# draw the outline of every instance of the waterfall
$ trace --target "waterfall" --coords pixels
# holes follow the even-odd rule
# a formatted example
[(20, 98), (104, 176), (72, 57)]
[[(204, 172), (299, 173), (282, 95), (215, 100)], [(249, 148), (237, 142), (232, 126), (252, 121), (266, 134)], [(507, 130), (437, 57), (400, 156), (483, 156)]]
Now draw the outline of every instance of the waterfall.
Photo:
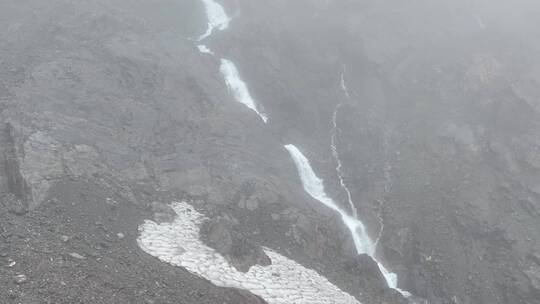
[(268, 121), (268, 117), (263, 113), (257, 109), (257, 105), (249, 92), (248, 88), (246, 84), (241, 78), (237, 69), (235, 65), (232, 61), (225, 59), (221, 59), (221, 63), (220, 70), (224, 77), (226, 83), (229, 88), (232, 92), (236, 100), (256, 112), (259, 117), (266, 123)]
[[(387, 283), (388, 287), (392, 288), (409, 298), (410, 293), (397, 288), (397, 275), (389, 271), (376, 259), (375, 254), (376, 243), (369, 236), (363, 223), (358, 219), (357, 212), (352, 200), (352, 196), (344, 179), (342, 169), (342, 165), (337, 146), (339, 131), (337, 123), (337, 116), (342, 103), (336, 106), (332, 117), (333, 127), (331, 141), (332, 154), (337, 164), (336, 169), (340, 182), (341, 187), (345, 190), (351, 210), (352, 216), (340, 207), (326, 194), (323, 182), (314, 172), (309, 161), (296, 146), (290, 144), (284, 146), (291, 156), (295, 164), (305, 191), (316, 200), (340, 215), (344, 224), (350, 231), (356, 250), (358, 254), (368, 254), (377, 264)], [(255, 112), (266, 123), (268, 119), (267, 115), (259, 109), (255, 101), (249, 92), (247, 84), (242, 79), (235, 64), (227, 59), (221, 58), (220, 71), (226, 83), (236, 100)], [(227, 29), (231, 20), (226, 14), (224, 8), (218, 3), (213, 0), (203, 0), (208, 21), (207, 31), (197, 38), (199, 42), (211, 36), (215, 29), (222, 30)], [(146, 244), (142, 238), (138, 243), (149, 252), (155, 250), (149, 247), (155, 239), (150, 237), (152, 241)], [(344, 72), (341, 76), (341, 86), (348, 100), (350, 96), (345, 83)], [(214, 55), (212, 51), (203, 44), (198, 44), (200, 53)], [(170, 262), (174, 257), (165, 256), (161, 258)], [(165, 242), (163, 246), (169, 246), (169, 242)], [(193, 272), (198, 273), (198, 269), (194, 268)], [(239, 286), (242, 288), (251, 289), (245, 286)]]
[(356, 251), (360, 254), (364, 253), (369, 255), (373, 255), (374, 248), (374, 244), (369, 238), (362, 222), (349, 215), (334, 202), (325, 192), (323, 181), (316, 175), (311, 166), (309, 161), (296, 146), (290, 144), (285, 146), (292, 158), (296, 166), (305, 191), (311, 196), (329, 208), (339, 213), (344, 223), (350, 231), (355, 245)]
[[(246, 84), (242, 79), (235, 64), (231, 61), (222, 57), (221, 60), (220, 71), (224, 78), (225, 82), (232, 93), (235, 99), (257, 113), (257, 114), (266, 124), (269, 118), (263, 112), (259, 110), (255, 101), (251, 95)], [(218, 3), (213, 0), (202, 0), (205, 7), (205, 11), (208, 19), (208, 26), (206, 32), (199, 37), (197, 41), (201, 41), (207, 38), (213, 33), (214, 29), (223, 30), (227, 29), (231, 20), (226, 14), (224, 8)], [(214, 54), (206, 45), (200, 44), (197, 47), (201, 53), (205, 54), (214, 55)]]
[(207, 38), (213, 33), (214, 29), (223, 30), (227, 29), (230, 23), (230, 19), (225, 12), (224, 8), (218, 3), (212, 0), (202, 0), (205, 7), (205, 11), (207, 16), (208, 21), (207, 28), (206, 32), (201, 35), (196, 41), (201, 41)]
[(349, 215), (343, 210), (326, 194), (322, 180), (314, 172), (309, 161), (296, 146), (290, 144), (284, 146), (291, 156), (297, 168), (298, 173), (304, 189), (308, 194), (321, 203), (339, 214), (343, 222), (350, 232), (352, 237), (358, 254), (368, 254), (378, 265), (380, 270), (384, 277), (388, 287), (396, 290), (406, 297), (410, 297), (410, 293), (402, 290), (397, 287), (398, 279), (396, 274), (389, 271), (375, 258), (375, 247), (374, 243), (369, 237), (362, 222), (356, 218)]
[[(357, 210), (352, 200), (352, 196), (350, 191), (347, 186), (343, 176), (342, 167), (343, 167), (337, 147), (337, 141), (340, 130), (337, 124), (337, 117), (339, 110), (343, 104), (341, 102), (336, 105), (332, 117), (332, 122), (333, 126), (331, 138), (331, 147), (332, 155), (337, 163), (336, 170), (341, 187), (343, 188), (347, 195), (347, 199), (352, 213), (355, 218), (357, 218)], [(341, 79), (341, 85), (343, 90), (349, 99), (348, 91), (345, 84), (344, 76), (342, 72)]]

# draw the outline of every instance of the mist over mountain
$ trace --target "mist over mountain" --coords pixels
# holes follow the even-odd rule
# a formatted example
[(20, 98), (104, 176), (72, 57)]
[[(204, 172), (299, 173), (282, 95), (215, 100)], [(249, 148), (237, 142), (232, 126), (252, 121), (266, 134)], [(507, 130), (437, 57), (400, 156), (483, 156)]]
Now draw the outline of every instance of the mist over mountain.
[(540, 2), (529, 0), (422, 0), (408, 1), (386, 0), (74, 0), (2, 0), (0, 4), (0, 93), (0, 303), (186, 303), (256, 303), (471, 304), (540, 303)]

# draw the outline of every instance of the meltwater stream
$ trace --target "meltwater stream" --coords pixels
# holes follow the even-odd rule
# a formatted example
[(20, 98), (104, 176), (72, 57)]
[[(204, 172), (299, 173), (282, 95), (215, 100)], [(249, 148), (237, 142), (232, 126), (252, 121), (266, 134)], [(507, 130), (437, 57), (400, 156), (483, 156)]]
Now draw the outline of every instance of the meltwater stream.
[(208, 23), (206, 32), (201, 35), (197, 40), (201, 41), (213, 34), (214, 29), (223, 30), (227, 29), (228, 25), (229, 25), (230, 19), (226, 14), (224, 8), (218, 3), (212, 0), (202, 0), (205, 8), (206, 16), (207, 14)]
[[(220, 71), (224, 78), (226, 84), (236, 100), (255, 112), (266, 124), (268, 120), (268, 118), (259, 108), (249, 91), (246, 83), (242, 79), (235, 64), (230, 60), (221, 57)], [(231, 20), (227, 15), (223, 7), (218, 3), (213, 0), (202, 0), (205, 7), (205, 11), (208, 19), (207, 31), (196, 40), (200, 42), (212, 35), (214, 29), (223, 30), (227, 29)], [(206, 45), (200, 44), (197, 47), (201, 53), (205, 54), (214, 55), (214, 54)]]
[[(336, 105), (332, 117), (332, 126), (333, 126), (331, 138), (331, 149), (332, 155), (336, 162), (336, 170), (340, 184), (343, 189), (347, 195), (347, 199), (353, 215), (353, 217), (357, 218), (357, 210), (352, 200), (352, 196), (350, 191), (345, 181), (342, 170), (343, 165), (341, 161), (337, 146), (337, 142), (340, 130), (337, 123), (337, 118), (339, 111), (343, 104), (343, 102), (341, 102)], [(349, 99), (349, 94), (345, 82), (343, 72), (341, 78), (341, 86), (346, 95), (347, 99)]]
[(408, 292), (400, 289), (396, 286), (398, 282), (396, 274), (389, 271), (375, 258), (375, 245), (368, 235), (362, 222), (355, 217), (349, 215), (342, 209), (326, 194), (322, 180), (316, 175), (311, 166), (309, 161), (296, 146), (290, 144), (284, 146), (291, 156), (295, 164), (305, 191), (314, 198), (329, 208), (337, 212), (341, 217), (343, 222), (350, 231), (358, 254), (368, 254), (378, 265), (389, 287), (396, 290), (406, 297), (411, 296)]
[(236, 67), (232, 61), (225, 59), (221, 59), (221, 63), (220, 70), (224, 77), (226, 83), (229, 88), (232, 92), (235, 99), (257, 113), (257, 114), (266, 124), (269, 118), (262, 112), (257, 109), (257, 106), (247, 87), (246, 83), (242, 80)]

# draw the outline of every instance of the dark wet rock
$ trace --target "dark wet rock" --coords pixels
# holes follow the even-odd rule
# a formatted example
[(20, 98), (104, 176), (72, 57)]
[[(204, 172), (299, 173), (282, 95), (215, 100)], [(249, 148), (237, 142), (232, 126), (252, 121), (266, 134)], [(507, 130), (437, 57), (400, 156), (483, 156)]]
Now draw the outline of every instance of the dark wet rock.
[(8, 123), (0, 130), (0, 142), (2, 145), (3, 154), (2, 167), (4, 171), (2, 175), (5, 176), (7, 188), (10, 194), (14, 195), (18, 199), (27, 202), (32, 199), (31, 195), (31, 191), (24, 177), (22, 176), (20, 158), (21, 153), (19, 145), (16, 141), (17, 134), (12, 124)]
[(154, 213), (154, 221), (158, 223), (169, 222), (171, 222), (175, 220), (176, 214), (174, 210), (168, 205), (158, 202), (152, 202), (151, 207), (151, 208)]
[(365, 254), (362, 254), (350, 259), (345, 265), (345, 269), (356, 276), (361, 277), (365, 280), (368, 281), (371, 286), (380, 290), (384, 290), (388, 288), (387, 284), (376, 262), (369, 256)]
[(260, 245), (256, 244), (240, 231), (232, 221), (222, 218), (217, 218), (205, 222), (201, 228), (201, 239), (208, 245), (224, 256), (232, 265), (240, 271), (247, 272), (252, 265), (261, 265), (266, 266), (271, 264), (271, 260), (266, 254)]

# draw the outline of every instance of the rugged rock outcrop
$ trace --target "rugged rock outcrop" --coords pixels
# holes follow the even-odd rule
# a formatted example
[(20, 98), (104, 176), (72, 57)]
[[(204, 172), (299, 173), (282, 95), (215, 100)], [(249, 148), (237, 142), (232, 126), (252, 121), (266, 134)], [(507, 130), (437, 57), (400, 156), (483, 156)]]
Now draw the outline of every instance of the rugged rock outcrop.
[[(537, 91), (539, 58), (537, 34), (538, 18), (529, 11), (539, 8), (535, 2), (524, 0), (508, 6), (502, 3), (487, 4), (452, 1), (401, 3), (394, 1), (366, 1), (302, 2), (274, 1), (270, 3), (239, 2), (243, 17), (233, 24), (233, 33), (217, 41), (238, 64), (239, 68), (253, 83), (252, 89), (273, 119), (272, 127), (282, 134), (285, 141), (299, 143), (327, 184), (327, 189), (346, 206), (346, 195), (340, 187), (330, 149), (333, 113), (337, 104), (344, 103), (336, 115), (340, 132), (337, 140), (344, 176), (362, 220), (366, 222), (371, 236), (381, 236), (378, 253), (387, 264), (403, 278), (404, 288), (435, 303), (496, 303), (537, 301), (525, 272), (531, 269), (522, 262), (539, 249), (537, 210), (540, 203), (537, 188), (539, 178), (536, 161), (540, 132)], [(342, 74), (348, 89), (349, 99), (339, 85)]]
[(209, 247), (213, 248), (227, 259), (238, 271), (247, 272), (251, 266), (256, 265), (266, 266), (271, 264), (271, 260), (263, 250), (261, 246), (249, 240), (249, 236), (243, 234), (239, 229), (234, 227), (239, 224), (225, 217), (218, 217), (205, 222), (201, 228), (201, 238)]

